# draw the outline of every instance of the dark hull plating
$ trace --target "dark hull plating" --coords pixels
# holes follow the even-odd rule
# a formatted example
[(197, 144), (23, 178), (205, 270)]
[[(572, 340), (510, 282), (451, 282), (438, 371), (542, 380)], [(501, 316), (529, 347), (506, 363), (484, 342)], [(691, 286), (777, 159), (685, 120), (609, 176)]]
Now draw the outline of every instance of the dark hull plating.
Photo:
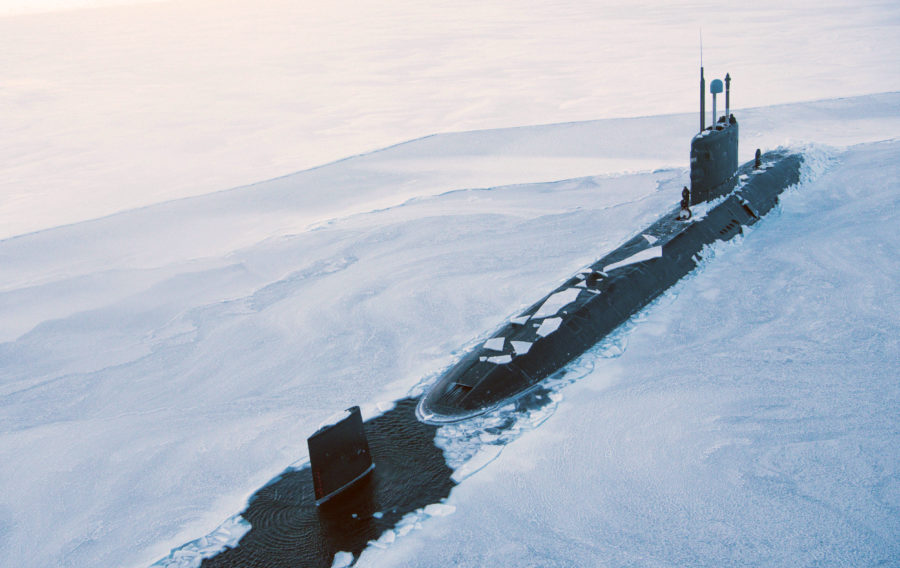
[(799, 181), (801, 155), (773, 152), (765, 155), (763, 168), (755, 171), (750, 163), (742, 166), (732, 180), (720, 186), (728, 195), (709, 204), (708, 211), (687, 222), (677, 220), (678, 208), (672, 211), (614, 251), (597, 261), (588, 269), (570, 279), (540, 301), (502, 327), (489, 339), (468, 353), (423, 396), (417, 408), (419, 419), (432, 423), (455, 422), (486, 412), (530, 390), (541, 381), (587, 350), (695, 268), (701, 260), (704, 247), (718, 241), (726, 241), (741, 233), (743, 226), (753, 225), (776, 205), (780, 192)]

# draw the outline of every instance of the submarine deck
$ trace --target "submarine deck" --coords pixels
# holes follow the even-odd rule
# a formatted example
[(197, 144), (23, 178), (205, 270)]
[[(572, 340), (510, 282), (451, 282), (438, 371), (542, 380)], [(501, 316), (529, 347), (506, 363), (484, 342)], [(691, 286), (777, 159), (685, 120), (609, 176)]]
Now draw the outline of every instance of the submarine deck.
[(418, 418), (429, 423), (455, 422), (489, 411), (521, 395), (595, 344), (697, 266), (702, 259), (703, 247), (717, 241), (729, 240), (742, 232), (742, 227), (754, 224), (777, 203), (778, 195), (787, 187), (799, 181), (800, 156), (776, 151), (763, 155), (763, 165), (756, 170), (750, 162), (740, 167), (724, 194), (694, 207), (694, 216), (686, 222), (678, 219), (680, 208), (676, 207), (617, 248), (573, 276), (546, 296), (504, 324), (487, 339), (466, 354), (440, 378), (422, 398), (417, 409)]

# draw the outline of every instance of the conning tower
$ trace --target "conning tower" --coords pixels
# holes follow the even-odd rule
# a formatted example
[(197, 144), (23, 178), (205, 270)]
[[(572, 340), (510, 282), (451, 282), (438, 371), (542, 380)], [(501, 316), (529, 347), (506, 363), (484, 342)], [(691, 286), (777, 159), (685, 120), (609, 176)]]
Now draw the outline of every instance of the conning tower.
[(722, 81), (718, 79), (711, 81), (710, 90), (712, 97), (712, 121), (709, 127), (705, 127), (705, 80), (701, 66), (701, 84), (700, 88), (701, 100), (701, 131), (692, 139), (690, 152), (691, 206), (719, 197), (734, 188), (736, 180), (735, 174), (738, 166), (738, 148), (739, 128), (736, 119), (730, 112), (730, 75), (726, 74), (725, 82), (726, 106), (724, 116), (717, 116), (716, 105), (716, 95), (722, 92)]

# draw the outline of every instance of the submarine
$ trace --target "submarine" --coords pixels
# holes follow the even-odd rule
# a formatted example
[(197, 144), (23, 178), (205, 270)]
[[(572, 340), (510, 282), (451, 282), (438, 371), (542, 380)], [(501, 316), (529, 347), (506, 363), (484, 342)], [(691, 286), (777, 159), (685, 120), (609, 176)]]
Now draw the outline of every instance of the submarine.
[(757, 149), (755, 160), (738, 166), (739, 125), (730, 110), (730, 74), (724, 78), (725, 114), (717, 117), (716, 95), (723, 92), (723, 81), (711, 80), (712, 122), (706, 126), (706, 86), (701, 65), (700, 90), (700, 127), (690, 144), (690, 188), (685, 187), (680, 204), (665, 212), (653, 223), (506, 322), (443, 373), (423, 395), (397, 400), (394, 408), (364, 422), (359, 407), (351, 407), (325, 421), (308, 440), (309, 466), (285, 471), (253, 495), (241, 516), (252, 525), (238, 545), (202, 561), (203, 568), (285, 568), (299, 566), (333, 567), (337, 553), (350, 551), (355, 563), (366, 547), (428, 506), (443, 501), (458, 483), (435, 436), (443, 424), (462, 421), (518, 400), (542, 387), (542, 381), (582, 354), (700, 265), (709, 245), (734, 238), (776, 207), (781, 193), (799, 181), (803, 155), (780, 150), (763, 154)]
[(585, 352), (698, 266), (710, 244), (730, 240), (755, 223), (778, 203), (778, 195), (799, 181), (803, 155), (783, 151), (757, 152), (754, 161), (738, 166), (739, 125), (730, 108), (730, 73), (724, 78), (725, 115), (717, 116), (716, 95), (723, 92), (723, 81), (711, 80), (712, 121), (706, 126), (706, 93), (703, 66), (700, 70), (700, 130), (692, 138), (690, 148), (690, 189), (684, 187), (682, 203), (645, 229), (568, 280), (510, 320), (449, 368), (421, 397), (416, 409), (417, 418), (432, 425), (457, 422), (491, 411), (537, 388), (542, 381)]

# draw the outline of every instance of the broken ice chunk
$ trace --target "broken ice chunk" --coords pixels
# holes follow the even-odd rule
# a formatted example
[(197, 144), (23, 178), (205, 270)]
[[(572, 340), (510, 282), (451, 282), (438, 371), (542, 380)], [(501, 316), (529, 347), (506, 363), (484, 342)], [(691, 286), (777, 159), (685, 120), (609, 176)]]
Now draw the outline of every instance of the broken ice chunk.
[(516, 354), (521, 355), (526, 354), (530, 349), (533, 343), (524, 341), (510, 341), (511, 344)]
[(554, 315), (567, 305), (575, 301), (581, 289), (573, 288), (566, 289), (555, 293), (548, 297), (534, 315), (537, 318)]
[(351, 566), (353, 562), (354, 558), (353, 554), (349, 552), (344, 551), (340, 551), (335, 554), (333, 563), (331, 568), (345, 568)]
[(498, 457), (503, 450), (505, 446), (488, 444), (481, 447), (475, 455), (471, 459), (455, 470), (451, 477), (454, 482), (459, 483), (482, 469), (487, 465)]
[(447, 516), (454, 513), (456, 509), (455, 506), (444, 504), (428, 504), (424, 509), (424, 513), (429, 516), (433, 517), (438, 516)]
[(557, 317), (552, 318), (548, 318), (544, 320), (539, 327), (536, 332), (540, 337), (545, 337), (556, 331), (562, 323), (562, 319)]
[(503, 351), (504, 347), (505, 337), (496, 337), (488, 340), (484, 343), (484, 348), (495, 351)]

